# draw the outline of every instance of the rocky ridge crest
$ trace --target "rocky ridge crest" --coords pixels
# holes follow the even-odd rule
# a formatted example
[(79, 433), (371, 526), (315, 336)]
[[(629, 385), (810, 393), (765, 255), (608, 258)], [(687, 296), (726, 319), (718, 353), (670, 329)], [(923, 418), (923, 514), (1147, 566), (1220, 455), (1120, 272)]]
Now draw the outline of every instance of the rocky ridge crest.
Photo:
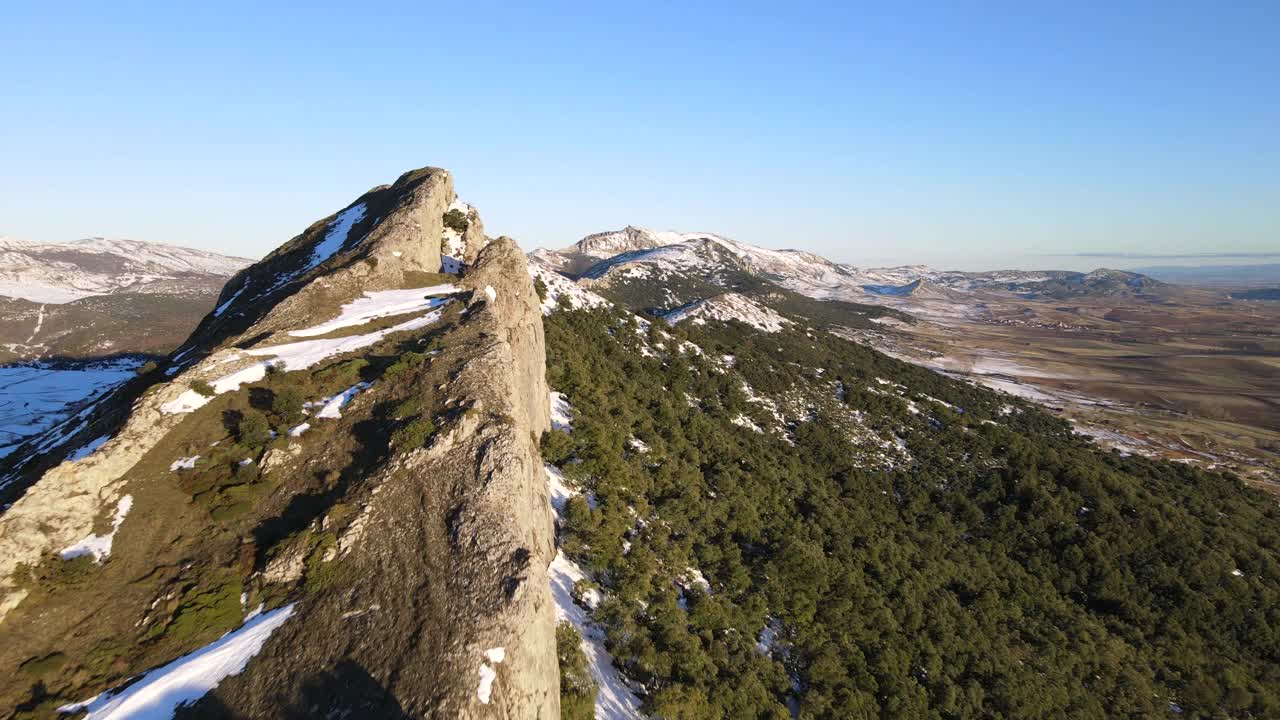
[[(445, 212), (459, 204), (448, 171), (424, 167), (367, 192), (342, 211), (322, 220), (228, 282), (215, 308), (145, 388), (87, 409), (81, 424), (45, 440), (50, 461), (32, 458), (16, 470), (26, 488), (0, 518), (0, 630), (10, 641), (0, 653), (0, 670), (14, 671), (44, 657), (64, 657), (65, 668), (0, 696), (0, 706), (50, 707), (51, 703), (83, 699), (199, 646), (174, 630), (190, 618), (191, 599), (240, 588), (241, 604), (294, 609), (252, 662), (186, 711), (196, 716), (276, 716), (314, 704), (361, 714), (395, 712), (436, 717), (559, 717), (553, 609), (545, 570), (555, 550), (552, 523), (537, 442), (550, 423), (540, 305), (518, 245), (506, 237), (490, 242), (469, 205), (463, 240), (462, 274), (441, 274)], [(176, 491), (205, 468), (191, 448), (209, 455), (248, 445), (242, 436), (213, 441), (230, 413), (252, 413), (254, 393), (269, 395), (297, 377), (304, 388), (341, 372), (359, 372), (332, 416), (324, 414), (339, 395), (315, 401), (307, 423), (284, 431), (235, 466), (254, 465), (253, 480), (189, 496)], [(107, 555), (75, 568), (93, 578), (95, 589), (60, 582), (68, 547), (107, 536)], [(394, 311), (342, 325), (350, 308), (394, 294), (418, 292), (414, 316)], [(248, 489), (257, 500), (206, 512), (202, 496)], [(114, 662), (105, 668), (84, 666), (96, 641), (113, 643)], [(390, 430), (412, 426), (429, 439), (414, 446)], [(422, 426), (396, 414), (411, 403)]]

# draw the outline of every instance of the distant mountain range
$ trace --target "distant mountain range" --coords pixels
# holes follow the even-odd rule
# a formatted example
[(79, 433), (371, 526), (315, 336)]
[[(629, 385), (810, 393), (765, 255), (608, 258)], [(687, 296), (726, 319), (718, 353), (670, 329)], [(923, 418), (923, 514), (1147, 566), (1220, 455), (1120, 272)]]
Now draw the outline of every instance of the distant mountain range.
[(71, 356), (80, 358), (129, 353), (164, 353), (183, 338), (210, 307), (229, 277), (252, 261), (174, 245), (94, 237), (63, 244), (46, 244), (0, 238), (0, 362)]
[(182, 295), (219, 292), (226, 279), (253, 261), (179, 246), (130, 240), (94, 237), (61, 244), (43, 244), (0, 237), (0, 296), (24, 299), (39, 303), (60, 304), (91, 296), (125, 292)]
[(981, 293), (1059, 299), (1086, 296), (1141, 296), (1160, 293), (1164, 284), (1143, 274), (1103, 268), (1090, 272), (1013, 270), (981, 272), (940, 271), (921, 265), (868, 269), (834, 262), (810, 252), (761, 248), (713, 234), (657, 231), (631, 226), (619, 230), (593, 234), (562, 250), (539, 249), (530, 254), (532, 260), (596, 288), (612, 288), (615, 293), (630, 294), (626, 304), (664, 313), (715, 294), (709, 288), (740, 291), (778, 289), (783, 289), (811, 299), (886, 306), (908, 309), (918, 300), (951, 301), (961, 306), (976, 306)]

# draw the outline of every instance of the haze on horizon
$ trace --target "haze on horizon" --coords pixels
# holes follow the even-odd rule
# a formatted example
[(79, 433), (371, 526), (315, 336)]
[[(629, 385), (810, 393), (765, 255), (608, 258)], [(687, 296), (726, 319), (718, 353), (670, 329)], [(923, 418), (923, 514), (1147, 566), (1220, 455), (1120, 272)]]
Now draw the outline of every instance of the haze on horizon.
[(234, 255), (259, 257), (377, 181), (426, 163), (454, 170), (461, 196), (481, 209), (489, 233), (515, 236), (525, 247), (562, 247), (586, 234), (625, 225), (713, 232), (767, 247), (794, 247), (860, 266), (916, 264), (962, 269), (1276, 263), (1280, 236), (1280, 97), (1273, 86), (1280, 63), (1280, 5), (1255, 2), (1223, 9), (1189, 3), (1059, 7), (918, 5), (910, 12), (842, 3), (781, 7), (738, 3), (677, 7), (408, 6), (363, 15), (349, 6), (261, 7), (237, 2), (195, 9), (136, 2), (125, 6), (79, 6), (71, 13), (34, 6), (8, 7), (0, 36), (8, 59), (0, 69), (8, 111), (0, 116), (0, 235), (52, 243), (98, 234), (181, 244)]

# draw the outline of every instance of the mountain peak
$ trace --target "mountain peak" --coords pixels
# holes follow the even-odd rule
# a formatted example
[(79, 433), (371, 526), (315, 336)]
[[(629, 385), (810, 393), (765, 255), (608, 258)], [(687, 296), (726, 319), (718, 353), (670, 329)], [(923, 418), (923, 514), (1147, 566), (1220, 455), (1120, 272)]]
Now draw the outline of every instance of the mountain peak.
[[(365, 193), (340, 211), (321, 219), (230, 281), (213, 311), (168, 361), (121, 385), (17, 451), (0, 488), (12, 503), (0, 517), (0, 621), (23, 628), (39, 616), (52, 621), (0, 648), (0, 669), (54, 653), (71, 658), (57, 692), (85, 701), (91, 714), (135, 715), (147, 703), (133, 689), (171, 681), (173, 672), (199, 676), (229, 717), (277, 717), (285, 699), (322, 687), (323, 705), (361, 716), (489, 717), (494, 708), (523, 716), (554, 717), (557, 713), (555, 625), (547, 571), (556, 547), (537, 440), (550, 426), (542, 313), (524, 255), (512, 239), (484, 237), (476, 211), (457, 200), (449, 172), (425, 167)], [(269, 620), (254, 649), (230, 673), (199, 664), (212, 642), (228, 646)], [(76, 559), (92, 582), (58, 589), (29, 587), (22, 567), (60, 567)], [(45, 700), (44, 685), (0, 688), (0, 708)], [(79, 661), (107, 640), (119, 651), (93, 672), (81, 672)], [(364, 684), (385, 681), (379, 700), (394, 699), (395, 709), (371, 704)]]
[(602, 259), (633, 251), (656, 248), (699, 238), (717, 237), (706, 233), (688, 233), (673, 231), (657, 231), (633, 225), (628, 225), (620, 230), (608, 231), (587, 235), (576, 243), (560, 251), (561, 253), (583, 255)]
[[(268, 326), (293, 324), (293, 316), (308, 313), (310, 295), (354, 294), (357, 289), (376, 290), (401, 286), (415, 274), (458, 271), (475, 258), (487, 241), (478, 213), (458, 200), (449, 171), (428, 166), (402, 174), (393, 184), (374, 187), (339, 212), (321, 220), (227, 282), (215, 308), (200, 329), (254, 326), (269, 312), (283, 316)], [(458, 216), (450, 217), (452, 210), (459, 210)]]

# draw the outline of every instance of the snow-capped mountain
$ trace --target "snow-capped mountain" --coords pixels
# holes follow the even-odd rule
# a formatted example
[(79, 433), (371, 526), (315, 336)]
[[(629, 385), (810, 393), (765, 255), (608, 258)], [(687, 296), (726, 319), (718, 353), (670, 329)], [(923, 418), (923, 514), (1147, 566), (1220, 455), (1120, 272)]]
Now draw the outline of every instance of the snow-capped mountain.
[(534, 259), (563, 272), (578, 273), (600, 262), (622, 254), (665, 247), (685, 242), (704, 240), (724, 240), (717, 235), (706, 233), (691, 233), (671, 231), (658, 231), (629, 225), (619, 230), (601, 232), (588, 235), (572, 245), (559, 250), (538, 249), (529, 255)]
[(970, 313), (979, 303), (979, 293), (1056, 297), (1089, 294), (1143, 293), (1158, 287), (1159, 283), (1135, 273), (1104, 269), (1091, 272), (1001, 270), (985, 272), (943, 271), (920, 265), (868, 269), (834, 262), (808, 251), (766, 249), (708, 233), (657, 232), (629, 226), (621, 230), (594, 234), (560, 251), (536, 251), (531, 257), (537, 262), (596, 287), (647, 284), (650, 297), (655, 286), (661, 286), (667, 297), (653, 305), (669, 311), (680, 305), (710, 296), (704, 292), (691, 292), (691, 285), (740, 290), (744, 278), (754, 278), (814, 299), (876, 304), (906, 309), (922, 309), (929, 315), (947, 305), (946, 312)]
[(250, 264), (251, 260), (171, 245), (130, 240), (95, 237), (60, 244), (45, 244), (0, 237), (0, 296), (25, 299), (33, 302), (59, 304), (90, 296), (129, 292), (140, 292), (176, 295), (216, 292), (231, 275)]
[(658, 231), (632, 226), (628, 226), (620, 230), (597, 233), (587, 236), (562, 252), (585, 255), (601, 258), (608, 258), (626, 252), (655, 248), (701, 238), (718, 238), (718, 236), (705, 233), (686, 233), (671, 231)]

